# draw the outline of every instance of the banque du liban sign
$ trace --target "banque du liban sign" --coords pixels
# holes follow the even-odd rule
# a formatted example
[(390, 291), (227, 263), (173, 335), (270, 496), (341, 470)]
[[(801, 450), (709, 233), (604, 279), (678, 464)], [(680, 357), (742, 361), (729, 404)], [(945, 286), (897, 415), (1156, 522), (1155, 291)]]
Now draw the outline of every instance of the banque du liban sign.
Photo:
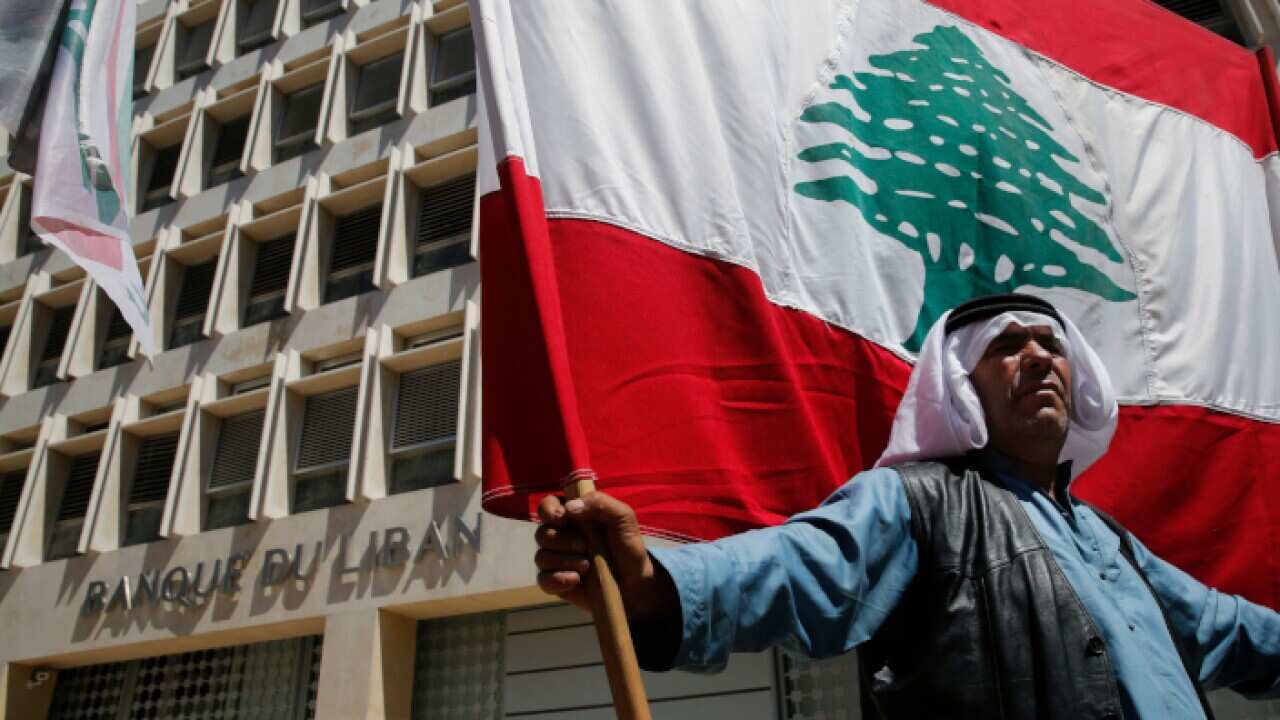
[(290, 547), (271, 547), (261, 552), (261, 564), (251, 576), (246, 573), (257, 550), (233, 551), (226, 556), (184, 564), (147, 568), (136, 575), (126, 575), (110, 580), (96, 579), (88, 583), (80, 612), (86, 617), (138, 608), (163, 603), (176, 607), (197, 607), (216, 594), (235, 596), (250, 582), (262, 588), (281, 585), (292, 580), (308, 580), (314, 577), (328, 557), (333, 557), (331, 572), (341, 575), (369, 573), (379, 569), (419, 563), (431, 557), (446, 561), (465, 553), (480, 553), (483, 513), (477, 513), (474, 522), (469, 524), (461, 515), (455, 515), (444, 522), (431, 521), (417, 536), (401, 525), (369, 531), (367, 538), (358, 539), (348, 532), (327, 545), (324, 539), (294, 544)]

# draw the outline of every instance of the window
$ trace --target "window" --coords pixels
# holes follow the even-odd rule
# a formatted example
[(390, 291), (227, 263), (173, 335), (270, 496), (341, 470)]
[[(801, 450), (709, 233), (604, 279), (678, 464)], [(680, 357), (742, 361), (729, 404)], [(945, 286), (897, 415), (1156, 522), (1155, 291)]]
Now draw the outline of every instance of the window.
[(285, 294), (291, 268), (295, 238), (293, 234), (256, 244), (256, 256), (243, 323), (245, 327), (285, 316), (284, 306)]
[[(323, 638), (318, 635), (143, 658), (127, 661), (85, 666), (59, 671), (48, 717), (61, 719), (104, 720), (119, 718), (226, 718), (299, 720), (314, 718)], [(197, 583), (202, 592), (211, 585), (207, 565), (205, 577)], [(148, 591), (134, 589), (135, 598)]]
[(175, 311), (169, 347), (174, 348), (188, 345), (202, 338), (204, 319), (212, 288), (217, 259), (212, 259), (198, 265), (182, 266), (181, 281)]
[(304, 27), (310, 27), (342, 13), (343, 9), (342, 0), (301, 0), (302, 20)]
[(389, 492), (397, 493), (454, 482), (454, 459), (461, 361), (454, 361), (403, 373), (399, 378), (391, 452), (393, 459)]
[(306, 397), (303, 421), (295, 463), (295, 476), (292, 513), (334, 506), (345, 502), (347, 473), (351, 450), (357, 398), (357, 387), (351, 386), (334, 392)]
[(11, 331), (11, 326), (0, 327), (0, 358), (2, 358), (6, 348)]
[(302, 154), (315, 147), (315, 133), (320, 114), (323, 94), (323, 84), (319, 83), (296, 91), (284, 98), (284, 108), (274, 144), (274, 162), (279, 162)]
[(146, 80), (155, 51), (155, 45), (144, 47), (139, 47), (135, 49), (133, 64), (133, 96), (136, 100), (146, 94)]
[(222, 419), (207, 492), (208, 498), (205, 529), (215, 529), (242, 524), (248, 521), (249, 506), (266, 410), (257, 411)]
[(505, 716), (502, 708), (504, 659), (508, 652), (506, 645), (507, 626), (505, 613), (494, 612), (419, 621), (417, 625), (411, 712), (411, 720), (499, 720)]
[(1159, 5), (1228, 39), (1239, 44), (1245, 44), (1238, 25), (1231, 10), (1218, 0), (1155, 0)]
[(142, 211), (146, 211), (172, 202), (170, 191), (179, 160), (180, 145), (173, 145), (159, 149), (153, 151), (153, 159), (145, 192), (143, 196)]
[(436, 41), (429, 85), (429, 105), (433, 106), (445, 103), (456, 98), (475, 93), (476, 89), (475, 70), (475, 49), (470, 27), (455, 30), (442, 36)]
[(1, 549), (12, 527), (16, 514), (26, 476), (28, 470), (24, 469), (0, 474), (0, 547)]
[(91, 498), (100, 457), (100, 453), (92, 453), (71, 458), (65, 486), (60, 500), (55, 524), (48, 548), (47, 559), (52, 560), (70, 557), (76, 554), (84, 518)]
[(119, 308), (107, 298), (104, 293), (100, 297), (100, 302), (110, 303), (110, 319), (107, 326), (105, 338), (99, 355), (98, 368), (103, 369), (120, 365), (128, 361), (128, 351), (132, 335), (132, 329), (125, 320)]
[(372, 279), (382, 206), (377, 204), (336, 219), (329, 268), (326, 284), (324, 302), (329, 303), (374, 290)]
[(475, 175), (469, 175), (423, 190), (420, 199), (416, 246), (413, 267), (413, 275), (418, 276), (471, 262), (470, 241), (475, 185)]
[(207, 57), (211, 42), (216, 18), (211, 18), (192, 27), (187, 27), (179, 23), (179, 29), (178, 42), (176, 46), (176, 57), (175, 68), (178, 79), (185, 79), (208, 69)]
[(49, 322), (32, 384), (33, 388), (43, 387), (57, 382), (57, 371), (68, 336), (75, 309), (75, 306), (66, 306), (54, 309), (44, 308), (49, 314)]
[(272, 33), (276, 12), (277, 0), (252, 0), (242, 7), (242, 20), (240, 24), (237, 46), (239, 54), (243, 54), (270, 44), (273, 40)]
[(385, 124), (399, 117), (396, 107), (403, 61), (403, 52), (398, 53), (357, 67), (358, 76), (353, 100), (349, 114), (349, 134), (354, 135)]
[(141, 544), (159, 539), (160, 526), (177, 448), (178, 433), (141, 438), (133, 482), (130, 488), (123, 545)]
[(31, 228), (32, 204), (32, 189), (28, 183), (21, 183), (18, 188), (19, 194), (19, 207), (18, 248), (17, 252), (18, 256), (28, 255), (42, 249), (44, 245), (38, 238), (37, 233)]
[(212, 158), (206, 180), (206, 187), (211, 188), (242, 176), (240, 165), (250, 124), (250, 116), (247, 115), (224, 123), (218, 129)]

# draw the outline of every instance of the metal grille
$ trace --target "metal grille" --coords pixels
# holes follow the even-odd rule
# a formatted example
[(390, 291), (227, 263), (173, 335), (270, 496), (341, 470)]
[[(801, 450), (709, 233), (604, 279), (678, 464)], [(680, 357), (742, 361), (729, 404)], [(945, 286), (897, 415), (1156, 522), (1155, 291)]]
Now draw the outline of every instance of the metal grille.
[(284, 290), (287, 285), (293, 256), (295, 237), (291, 235), (258, 244), (253, 277), (249, 292), (251, 297)]
[(452, 437), (456, 434), (461, 364), (459, 359), (446, 363), (404, 373), (400, 375), (392, 449), (400, 449)]
[(418, 625), (413, 689), (412, 720), (496, 720), (502, 717), (502, 684), (504, 672), (505, 613), (490, 613), (434, 620), (420, 621)]
[(99, 452), (75, 457), (71, 459), (67, 480), (60, 503), (57, 521), (76, 519), (84, 517), (91, 497), (100, 457)]
[(59, 674), (50, 720), (118, 720), (122, 718), (179, 718), (186, 720), (306, 720), (313, 719), (322, 641), (320, 636), (309, 637), (213, 649), (70, 669)]
[(356, 267), (373, 261), (376, 254), (376, 247), (382, 208), (381, 203), (360, 210), (338, 219), (335, 224), (334, 240), (330, 268), (330, 272), (338, 272)]
[[(132, 334), (132, 328), (123, 317), (122, 313), (118, 307), (111, 303), (111, 316), (109, 320), (106, 332), (106, 340), (110, 341), (128, 337)], [(111, 302), (104, 294), (101, 299), (105, 302)]]
[(238, 44), (240, 52), (243, 53), (269, 44), (272, 40), (271, 33), (276, 13), (277, 0), (253, 0), (244, 8), (245, 15), (241, 28)]
[(130, 504), (144, 503), (164, 500), (167, 494), (178, 442), (178, 433), (149, 437), (143, 439), (138, 453), (137, 464), (129, 497)]
[(475, 175), (471, 174), (422, 191), (418, 222), (417, 242), (419, 246), (438, 241), (464, 235), (470, 237), (475, 189)]
[(181, 319), (202, 316), (206, 311), (212, 287), (216, 265), (215, 260), (209, 260), (198, 265), (185, 266), (182, 272), (182, 281), (175, 311), (175, 317)]
[(119, 710), (133, 663), (111, 663), (71, 669), (60, 672), (56, 680), (56, 687), (49, 715), (50, 720), (118, 720)]
[(252, 482), (254, 478), (266, 410), (259, 410), (222, 420), (212, 471), (209, 482), (209, 488), (214, 489)]
[(179, 57), (175, 66), (179, 78), (185, 79), (207, 68), (206, 59), (212, 38), (215, 23), (215, 19), (211, 19), (193, 27), (185, 28), (181, 34), (183, 41), (178, 49)]
[(155, 50), (155, 44), (147, 47), (137, 48), (134, 55), (133, 76), (133, 92), (135, 99), (145, 94), (145, 84), (146, 80)]
[(41, 354), (41, 361), (55, 360), (61, 356), (67, 340), (75, 308), (70, 306), (53, 309), (44, 347)]
[(299, 471), (348, 460), (350, 456), (357, 400), (357, 387), (354, 386), (326, 394), (307, 397), (296, 465)]
[(784, 720), (854, 720), (861, 717), (860, 698), (856, 655), (851, 653), (823, 660), (812, 660), (799, 653), (779, 649), (778, 657)]
[(11, 529), (27, 473), (25, 469), (0, 475), (0, 535), (6, 535)]

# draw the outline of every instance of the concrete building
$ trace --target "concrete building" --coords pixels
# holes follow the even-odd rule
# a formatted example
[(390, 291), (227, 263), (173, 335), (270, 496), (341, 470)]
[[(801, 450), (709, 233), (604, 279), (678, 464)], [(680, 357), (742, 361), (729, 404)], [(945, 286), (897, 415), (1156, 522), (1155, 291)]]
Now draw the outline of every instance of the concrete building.
[[(549, 602), (533, 585), (531, 525), (481, 515), (478, 445), (478, 282), (475, 235), (476, 99), (469, 10), (461, 0), (147, 0), (138, 9), (133, 160), (138, 206), (132, 229), (161, 352), (148, 366), (118, 313), (82, 271), (29, 232), (31, 178), (0, 172), (0, 718), (428, 718), (470, 720), (503, 717), (605, 718), (613, 716), (592, 629), (583, 614)], [(813, 663), (780, 650), (739, 657), (718, 677), (675, 673), (646, 678), (657, 718), (858, 718), (853, 658)], [(1224, 699), (1225, 717), (1280, 717), (1280, 712)]]

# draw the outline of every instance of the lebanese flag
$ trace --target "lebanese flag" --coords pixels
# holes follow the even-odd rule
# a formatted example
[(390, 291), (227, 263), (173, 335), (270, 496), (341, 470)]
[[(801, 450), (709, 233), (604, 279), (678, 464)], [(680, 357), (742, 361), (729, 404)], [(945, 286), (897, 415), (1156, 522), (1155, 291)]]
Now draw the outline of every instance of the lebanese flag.
[(775, 523), (816, 504), (879, 456), (924, 332), (944, 311), (976, 295), (1015, 290), (1041, 295), (1068, 314), (1105, 360), (1122, 403), (1120, 426), (1108, 456), (1079, 480), (1075, 492), (1112, 512), (1156, 552), (1213, 585), (1280, 608), (1280, 371), (1280, 277), (1275, 75), (1270, 63), (1144, 0), (958, 0), (573, 2), (472, 0), (480, 80), (484, 504), (493, 513), (524, 519), (567, 475), (594, 472), (602, 489), (634, 505), (649, 533), (679, 540), (709, 539)]
[(133, 251), (130, 231), (131, 187), (129, 150), (132, 133), (132, 80), (136, 1), (71, 0), (60, 36), (43, 112), (33, 190), (31, 225), (46, 243), (66, 253), (77, 265), (81, 266), (117, 306), (149, 356), (156, 352), (142, 280)]

